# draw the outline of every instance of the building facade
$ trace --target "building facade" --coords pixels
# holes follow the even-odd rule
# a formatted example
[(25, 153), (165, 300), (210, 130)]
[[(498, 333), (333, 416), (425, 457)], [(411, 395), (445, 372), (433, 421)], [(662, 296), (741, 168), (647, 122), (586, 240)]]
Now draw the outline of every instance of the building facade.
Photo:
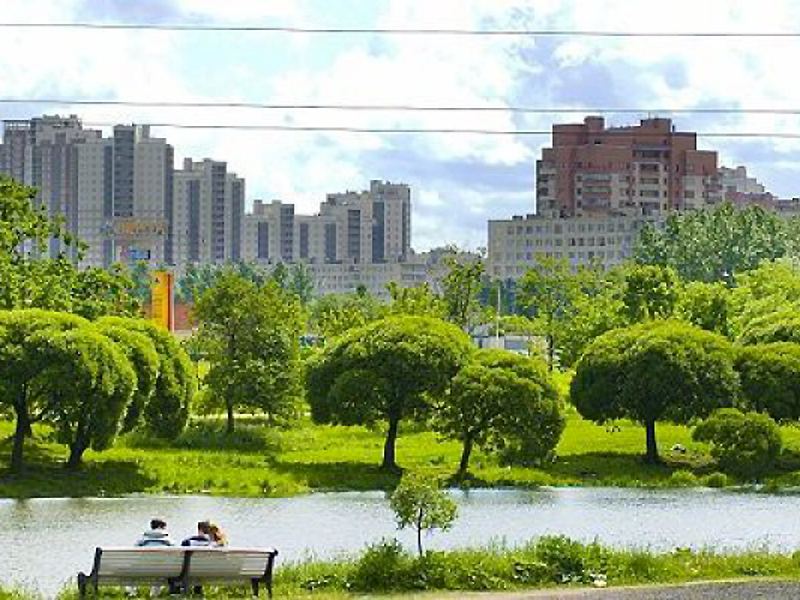
[(228, 171), (226, 163), (207, 159), (197, 162), (186, 158), (182, 169), (174, 172), (174, 195), (170, 218), (171, 264), (204, 263), (220, 263), (241, 260), (245, 192), (245, 181)]
[(695, 133), (676, 131), (670, 119), (655, 118), (642, 120), (637, 126), (606, 128), (603, 117), (585, 117), (583, 124), (553, 125), (552, 147), (544, 148), (537, 165), (536, 214), (552, 217), (572, 217), (598, 215), (656, 216), (675, 210), (689, 210), (720, 201), (721, 197), (717, 172), (717, 152), (697, 150)]

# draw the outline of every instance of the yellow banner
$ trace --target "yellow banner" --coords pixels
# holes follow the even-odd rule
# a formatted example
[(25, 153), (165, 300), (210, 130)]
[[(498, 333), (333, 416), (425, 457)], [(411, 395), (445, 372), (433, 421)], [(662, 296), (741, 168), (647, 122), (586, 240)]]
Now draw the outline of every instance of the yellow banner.
[(154, 271), (152, 275), (151, 298), (152, 316), (152, 320), (159, 324), (171, 332), (174, 329), (173, 308), (173, 275), (165, 271)]

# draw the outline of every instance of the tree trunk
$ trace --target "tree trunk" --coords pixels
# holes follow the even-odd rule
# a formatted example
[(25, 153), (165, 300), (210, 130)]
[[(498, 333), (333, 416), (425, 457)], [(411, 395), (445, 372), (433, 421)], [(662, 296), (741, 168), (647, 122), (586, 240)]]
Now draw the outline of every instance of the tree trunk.
[(473, 436), (468, 434), (465, 438), (458, 473), (459, 476), (463, 476), (467, 474), (468, 470), (469, 461), (473, 447)]
[(658, 451), (656, 440), (655, 428), (656, 424), (655, 420), (649, 420), (645, 422), (646, 436), (646, 449), (645, 462), (651, 464), (657, 464), (661, 463)]
[(30, 418), (27, 409), (25, 398), (25, 391), (23, 389), (18, 392), (14, 405), (14, 409), (16, 418), (16, 426), (14, 431), (10, 466), (11, 473), (20, 473), (23, 468), (23, 451), (25, 438), (30, 436), (31, 428)]
[(395, 459), (395, 448), (400, 418), (398, 417), (391, 417), (389, 420), (389, 428), (387, 432), (387, 436), (385, 442), (383, 456), (383, 461), (381, 467), (384, 470), (389, 470), (393, 471), (398, 469)]
[(226, 433), (230, 435), (234, 433), (235, 426), (234, 415), (234, 407), (231, 401), (226, 401), (227, 416), (227, 420)]
[(548, 356), (548, 360), (549, 370), (552, 372), (554, 369), (555, 342), (554, 336), (551, 334), (547, 335)]
[(68, 460), (65, 466), (69, 470), (78, 470), (82, 465), (82, 456), (88, 446), (83, 442), (76, 442), (70, 447), (70, 452)]
[(417, 534), (417, 543), (418, 551), (420, 558), (423, 554), (422, 539), (423, 519), (424, 513), (421, 507), (418, 512), (417, 522), (416, 526)]

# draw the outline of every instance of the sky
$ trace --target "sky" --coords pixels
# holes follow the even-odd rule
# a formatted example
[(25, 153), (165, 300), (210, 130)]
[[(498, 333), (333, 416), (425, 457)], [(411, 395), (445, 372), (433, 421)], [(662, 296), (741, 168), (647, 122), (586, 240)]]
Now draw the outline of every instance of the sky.
[[(634, 124), (650, 114), (669, 117), (667, 110), (695, 108), (800, 108), (800, 79), (795, 75), (800, 38), (696, 38), (486, 37), (288, 34), (280, 33), (2, 28), (0, 32), (0, 98), (174, 102), (246, 102), (296, 104), (503, 106), (593, 109), (628, 108), (640, 111), (608, 116), (610, 125)], [(410, 184), (413, 193), (412, 246), (419, 251), (450, 243), (472, 250), (486, 245), (487, 221), (535, 211), (535, 162), (548, 137), (459, 134), (363, 134), (154, 128), (153, 135), (166, 138), (175, 148), (177, 167), (184, 157), (220, 159), (246, 180), (248, 204), (255, 199), (291, 201), (299, 213), (315, 213), (328, 192), (367, 189), (372, 178)], [(85, 22), (369, 28), (527, 29), (732, 32), (759, 31), (800, 32), (800, 3), (795, 0), (675, 0), (660, 3), (620, 0), (227, 0), (3, 0), (2, 22)], [(583, 114), (435, 113), (121, 107), (0, 103), (1, 118), (28, 118), (43, 114), (79, 114), (88, 127), (93, 123), (269, 124), (387, 128), (456, 128), (549, 130), (553, 123), (581, 121)], [(780, 197), (799, 196), (800, 140), (700, 138), (700, 148), (718, 150), (723, 166), (742, 165)], [(800, 117), (732, 114), (675, 114), (678, 130), (800, 132)]]

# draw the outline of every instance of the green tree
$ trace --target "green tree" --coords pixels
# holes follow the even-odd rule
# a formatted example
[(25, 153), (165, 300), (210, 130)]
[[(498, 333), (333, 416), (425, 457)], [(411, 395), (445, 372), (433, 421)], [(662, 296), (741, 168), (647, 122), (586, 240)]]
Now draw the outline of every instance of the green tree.
[(332, 338), (343, 334), (353, 329), (359, 328), (381, 317), (385, 308), (371, 295), (365, 289), (365, 294), (327, 294), (313, 300), (310, 309), (310, 326), (312, 331), (326, 338)]
[(390, 282), (387, 286), (391, 299), (388, 309), (389, 315), (408, 315), (441, 319), (446, 317), (446, 306), (441, 297), (433, 293), (428, 283), (413, 287), (402, 287), (395, 282)]
[(675, 314), (678, 318), (703, 329), (716, 332), (727, 337), (732, 336), (732, 325), (731, 290), (721, 283), (690, 282), (682, 287)]
[(122, 432), (128, 432), (137, 427), (141, 422), (144, 411), (155, 392), (159, 374), (160, 364), (159, 356), (151, 339), (144, 334), (117, 326), (112, 326), (100, 323), (97, 327), (100, 333), (114, 342), (125, 355), (134, 371), (136, 378), (136, 384), (134, 392), (128, 405), (122, 425)]
[(74, 470), (80, 466), (85, 449), (104, 450), (111, 445), (119, 429), (124, 414), (136, 386), (136, 377), (129, 361), (115, 343), (89, 325), (64, 332), (45, 329), (32, 336), (28, 342), (33, 348), (32, 354), (38, 364), (47, 365), (36, 380), (35, 393), (44, 397), (46, 419), (55, 429), (58, 441), (67, 445), (70, 449), (66, 467)]
[(489, 452), (504, 451), (519, 455), (531, 462), (543, 459), (555, 449), (565, 424), (561, 411), (558, 392), (544, 362), (502, 350), (478, 350), (452, 381), (450, 393), (444, 397), (435, 419), (436, 428), (447, 437), (461, 440), (463, 447), (458, 474), (464, 476), (467, 472), (474, 444)]
[(211, 365), (204, 381), (213, 396), (223, 402), (227, 413), (227, 431), (234, 432), (235, 410), (243, 408), (257, 409), (271, 415), (285, 414), (292, 408), (300, 389), (299, 338), (302, 332), (302, 315), (299, 301), (295, 295), (284, 291), (273, 281), (260, 287), (231, 272), (220, 275), (215, 286), (203, 293), (196, 304), (195, 317), (198, 323), (197, 342), (203, 356)]
[(467, 336), (456, 327), (433, 318), (408, 316), (392, 316), (349, 332), (336, 341), (310, 362), (307, 374), (307, 390), (313, 418), (316, 422), (351, 425), (372, 423), (382, 420), (389, 422), (381, 467), (396, 470), (395, 445), (400, 421), (406, 417), (419, 418), (431, 410), (431, 400), (443, 393), (466, 359), (471, 349)]
[(785, 342), (800, 343), (800, 315), (797, 305), (780, 308), (756, 318), (749, 322), (738, 337), (738, 342), (743, 345), (749, 345), (766, 344), (774, 342)]
[(165, 439), (174, 439), (183, 431), (188, 420), (191, 403), (197, 389), (197, 380), (194, 366), (185, 351), (170, 332), (151, 322), (141, 319), (114, 317), (103, 317), (96, 322), (102, 327), (117, 327), (145, 335), (151, 341), (159, 359), (159, 368), (154, 391), (144, 409), (143, 414), (146, 427), (156, 435)]
[(13, 434), (10, 467), (12, 472), (20, 472), (24, 465), (24, 439), (31, 434), (31, 425), (47, 417), (49, 409), (49, 400), (44, 394), (36, 393), (42, 384), (41, 378), (49, 366), (31, 343), (35, 334), (44, 331), (66, 331), (86, 326), (88, 322), (82, 318), (72, 315), (35, 309), (27, 310), (0, 311), (0, 404), (12, 409), (15, 419), (15, 430)]
[(547, 257), (536, 258), (536, 264), (527, 271), (518, 284), (518, 301), (536, 321), (540, 330), (546, 339), (548, 360), (551, 370), (555, 364), (556, 350), (560, 341), (560, 335), (563, 328), (574, 316), (578, 300), (590, 290), (596, 280), (596, 276), (592, 270), (583, 268), (573, 273), (568, 261)]
[(288, 285), (288, 290), (296, 294), (303, 306), (307, 304), (312, 300), (314, 292), (314, 280), (313, 273), (308, 265), (301, 263), (295, 263), (291, 268), (289, 272)]
[(680, 214), (669, 215), (662, 229), (649, 224), (640, 231), (634, 250), (634, 260), (638, 263), (673, 267), (682, 279), (688, 281), (722, 282), (734, 286), (740, 273), (757, 268), (761, 262), (784, 256), (791, 247), (787, 226), (779, 217), (756, 206), (737, 208), (728, 202), (719, 206)]
[(800, 344), (785, 342), (777, 342), (763, 345), (743, 347), (736, 354), (735, 366), (740, 376), (742, 393), (745, 404), (751, 410), (768, 413), (772, 418), (781, 421), (795, 421), (800, 419)]
[(711, 443), (711, 453), (723, 471), (744, 478), (752, 478), (761, 476), (773, 466), (782, 446), (780, 431), (776, 423), (767, 415), (754, 412), (743, 413), (735, 408), (719, 409), (694, 429), (692, 436), (696, 441)]
[(422, 475), (409, 473), (404, 475), (400, 483), (390, 497), (390, 506), (395, 514), (398, 528), (403, 529), (410, 526), (417, 532), (417, 546), (419, 555), (423, 556), (422, 533), (428, 531), (432, 531), (436, 529), (446, 530), (450, 528), (457, 516), (457, 505), (446, 493), (441, 490), (436, 480)]
[(278, 263), (273, 269), (270, 276), (273, 281), (281, 288), (285, 290), (290, 286), (290, 275), (288, 267), (283, 263)]
[(483, 287), (483, 280), (485, 269), (483, 262), (479, 260), (468, 261), (460, 260), (456, 257), (444, 257), (442, 260), (448, 271), (441, 281), (441, 294), (444, 301), (447, 320), (457, 325), (467, 332), (471, 331), (480, 319), (483, 313), (479, 295)]
[(646, 432), (646, 462), (659, 462), (655, 425), (659, 420), (685, 424), (693, 419), (705, 417), (715, 409), (732, 405), (739, 395), (738, 377), (733, 367), (730, 344), (721, 336), (680, 322), (658, 321), (607, 332), (592, 342), (577, 364), (570, 392), (572, 400), (581, 415), (596, 422), (619, 418), (629, 418), (644, 425)]
[(637, 323), (655, 319), (669, 318), (673, 315), (679, 296), (680, 281), (674, 269), (657, 265), (641, 265), (633, 264), (623, 268), (623, 282), (621, 294), (623, 315), (629, 323)]

